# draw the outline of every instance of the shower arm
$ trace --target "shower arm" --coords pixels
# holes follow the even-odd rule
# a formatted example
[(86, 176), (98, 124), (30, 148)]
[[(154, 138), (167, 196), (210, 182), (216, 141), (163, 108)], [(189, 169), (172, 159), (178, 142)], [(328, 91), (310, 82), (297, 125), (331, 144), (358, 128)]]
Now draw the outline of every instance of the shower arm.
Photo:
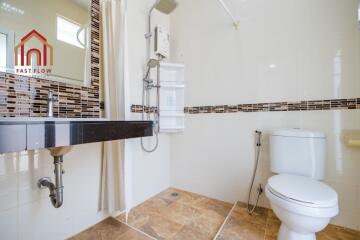
[(150, 39), (152, 37), (151, 26), (151, 17), (152, 11), (156, 8), (157, 4), (161, 1), (159, 0), (157, 0), (152, 7), (149, 12), (148, 17), (148, 30), (146, 34), (145, 33), (145, 37), (146, 39)]
[(157, 0), (151, 8), (148, 15), (148, 26), (147, 33), (145, 35), (146, 40), (147, 44), (147, 59), (150, 59), (151, 55), (151, 39), (152, 35), (151, 28), (151, 16), (153, 11), (156, 7), (160, 0)]

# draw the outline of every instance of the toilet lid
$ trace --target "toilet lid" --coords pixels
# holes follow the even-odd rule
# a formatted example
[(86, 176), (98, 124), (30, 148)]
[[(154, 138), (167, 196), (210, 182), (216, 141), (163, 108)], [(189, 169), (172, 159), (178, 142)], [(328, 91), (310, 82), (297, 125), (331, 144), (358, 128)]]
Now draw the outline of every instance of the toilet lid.
[(337, 193), (333, 189), (327, 185), (321, 182), (312, 179), (307, 177), (293, 175), (281, 174), (280, 175), (276, 175), (268, 179), (268, 185), (273, 193), (281, 197), (301, 203), (309, 206), (320, 207), (331, 207), (336, 205), (338, 201)]

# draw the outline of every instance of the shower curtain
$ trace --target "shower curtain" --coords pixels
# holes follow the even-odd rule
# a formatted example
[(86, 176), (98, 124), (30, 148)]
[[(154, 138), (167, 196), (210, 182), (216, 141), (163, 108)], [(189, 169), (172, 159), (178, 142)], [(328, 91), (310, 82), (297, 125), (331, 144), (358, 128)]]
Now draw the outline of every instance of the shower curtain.
[[(124, 120), (128, 118), (130, 111), (128, 100), (128, 74), (126, 28), (126, 0), (102, 0), (101, 3), (103, 46), (103, 51), (104, 61), (103, 60), (104, 83), (105, 117), (111, 120)], [(103, 142), (103, 147), (102, 166), (100, 210), (106, 210), (111, 214), (131, 208), (131, 161), (127, 160), (127, 153), (125, 141)]]

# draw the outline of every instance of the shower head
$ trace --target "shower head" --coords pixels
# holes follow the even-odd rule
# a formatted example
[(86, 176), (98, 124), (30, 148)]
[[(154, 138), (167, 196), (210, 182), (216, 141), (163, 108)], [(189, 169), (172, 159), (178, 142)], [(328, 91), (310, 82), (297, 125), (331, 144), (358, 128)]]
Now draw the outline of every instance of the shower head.
[(178, 4), (176, 0), (157, 0), (155, 4), (154, 3), (154, 8), (155, 8), (159, 11), (165, 14), (169, 14), (176, 9), (176, 8)]
[[(176, 8), (178, 4), (176, 0), (156, 0), (156, 1), (150, 10), (148, 16), (148, 31), (145, 35), (145, 38), (149, 40), (150, 39), (152, 35), (151, 30), (151, 14), (154, 9), (156, 9), (161, 12), (165, 14), (169, 14), (176, 9)], [(147, 43), (150, 44), (150, 42)]]

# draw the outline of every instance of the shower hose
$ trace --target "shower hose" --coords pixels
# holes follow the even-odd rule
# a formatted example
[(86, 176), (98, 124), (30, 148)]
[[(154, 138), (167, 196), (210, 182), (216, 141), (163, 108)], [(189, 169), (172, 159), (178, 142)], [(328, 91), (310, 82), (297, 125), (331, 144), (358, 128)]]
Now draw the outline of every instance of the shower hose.
[[(155, 135), (155, 145), (151, 148), (146, 148), (143, 141), (143, 138), (141, 138), (141, 147), (145, 152), (150, 153), (155, 152), (158, 147), (159, 143), (160, 121), (160, 115), (159, 111), (160, 107), (160, 94), (159, 90), (160, 76), (160, 71), (159, 67), (157, 67), (156, 88), (156, 109), (153, 114), (154, 114), (154, 120), (153, 131)], [(150, 116), (150, 110), (149, 110), (151, 106), (150, 101), (150, 92), (153, 87), (154, 89), (154, 86), (150, 87), (145, 86), (146, 84), (144, 80), (143, 79), (142, 100), (142, 104), (143, 108), (142, 115), (142, 119), (144, 122), (145, 118), (145, 114), (146, 116), (146, 120), (151, 120)], [(147, 108), (149, 112), (146, 113), (146, 108)], [(161, 58), (159, 58), (160, 62)]]

